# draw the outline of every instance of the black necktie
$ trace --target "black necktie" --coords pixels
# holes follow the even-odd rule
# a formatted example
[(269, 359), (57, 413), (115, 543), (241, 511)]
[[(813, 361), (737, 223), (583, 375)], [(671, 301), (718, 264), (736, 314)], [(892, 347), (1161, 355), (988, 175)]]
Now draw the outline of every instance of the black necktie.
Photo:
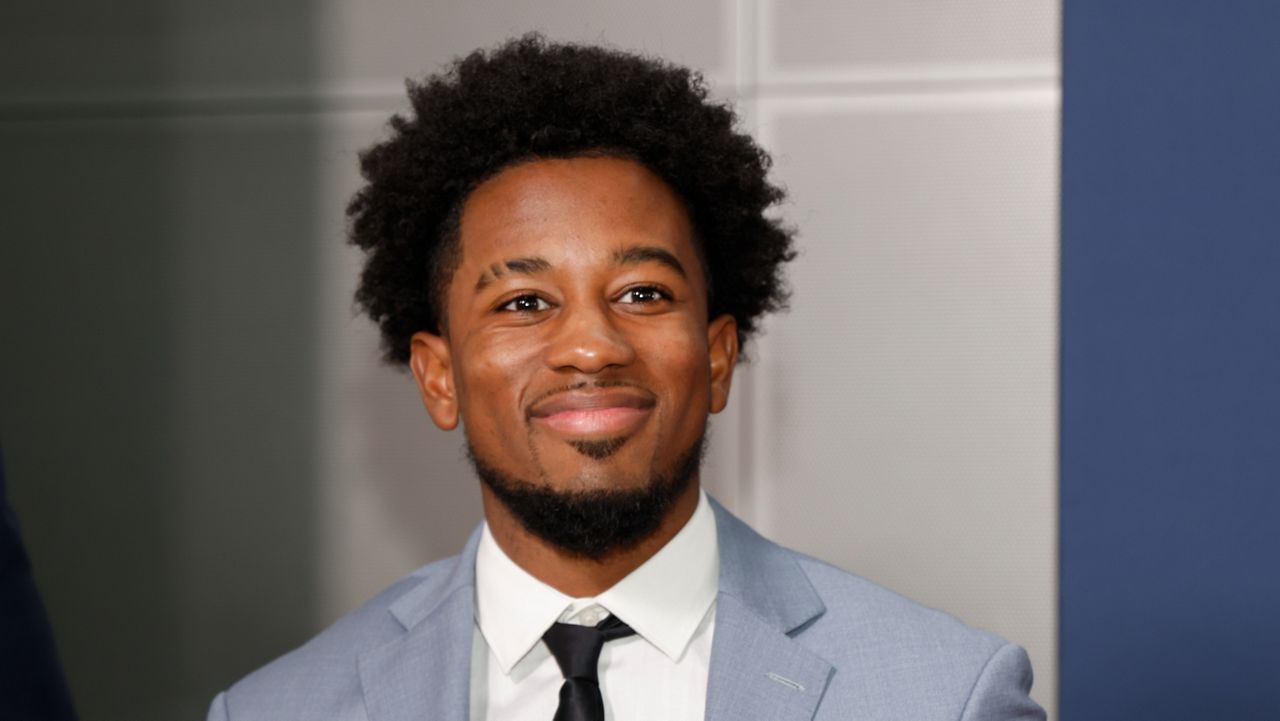
[(635, 631), (615, 616), (612, 615), (596, 626), (584, 626), (557, 622), (544, 634), (543, 639), (556, 659), (565, 679), (560, 691), (560, 700), (553, 721), (604, 721), (604, 707), (598, 679), (598, 658), (605, 642), (633, 635)]

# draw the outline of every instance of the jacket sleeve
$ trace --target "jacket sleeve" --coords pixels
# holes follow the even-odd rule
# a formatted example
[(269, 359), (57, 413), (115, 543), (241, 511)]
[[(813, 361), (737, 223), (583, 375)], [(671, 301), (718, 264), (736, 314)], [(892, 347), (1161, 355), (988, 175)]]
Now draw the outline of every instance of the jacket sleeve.
[(36, 587), (30, 561), (19, 534), (18, 519), (7, 501), (3, 463), (0, 458), (0, 719), (40, 719), (44, 721), (68, 721), (76, 718), (63, 670), (57, 654), (49, 620)]
[(229, 721), (229, 715), (226, 704), (226, 694), (223, 692), (217, 695), (212, 702), (207, 717), (207, 721)]
[(1033, 677), (1030, 661), (1024, 649), (1014, 644), (1005, 644), (992, 655), (975, 684), (961, 716), (961, 721), (1044, 721), (1046, 716), (1044, 711), (1029, 695)]

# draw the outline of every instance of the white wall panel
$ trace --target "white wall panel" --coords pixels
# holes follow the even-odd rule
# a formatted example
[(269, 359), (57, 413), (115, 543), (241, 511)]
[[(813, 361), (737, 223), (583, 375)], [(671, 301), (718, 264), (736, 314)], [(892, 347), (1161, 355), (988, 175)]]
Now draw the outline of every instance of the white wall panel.
[(324, 77), (336, 93), (382, 97), (402, 95), (405, 77), (419, 78), (436, 70), (453, 58), (531, 31), (540, 31), (552, 39), (602, 44), (656, 55), (702, 70), (716, 85), (732, 84), (736, 50), (733, 17), (736, 5), (730, 0), (699, 2), (663, 0), (641, 3), (600, 3), (589, 0), (556, 0), (509, 2), (420, 2), (409, 0), (386, 0), (375, 3), (358, 3), (327, 0), (322, 3), (320, 35), (323, 46)]
[(381, 363), (378, 330), (366, 317), (357, 314), (353, 301), (363, 255), (346, 243), (344, 207), (360, 184), (357, 153), (380, 136), (388, 114), (380, 111), (325, 114), (321, 121), (320, 190), (317, 249), (321, 267), (317, 324), (322, 362), (318, 391), (321, 410), (319, 421), (321, 508), (317, 521), (319, 545), (318, 583), (322, 590), (316, 625), (327, 624), (422, 563), (454, 554), (481, 517), (478, 483), (465, 460), (461, 430), (446, 434), (433, 425), (420, 400), (412, 375)]
[(774, 154), (779, 178), (792, 194), (786, 214), (799, 228), (801, 255), (790, 270), (795, 293), (790, 314), (772, 319), (752, 370), (751, 516), (772, 537), (1026, 645), (1040, 676), (1035, 695), (1043, 703), (1052, 704), (1056, 578), (1056, 458), (1057, 92), (1046, 91), (760, 101), (761, 135)]
[(760, 138), (772, 153), (791, 200), (781, 214), (798, 228), (801, 254), (790, 271), (795, 293), (790, 314), (770, 319), (754, 365), (739, 377), (742, 444), (739, 509), (767, 534), (1027, 646), (1038, 676), (1033, 696), (1056, 715), (1056, 646), (1057, 228), (1060, 4), (1044, 0), (888, 1), (760, 0), (752, 14), (753, 82), (744, 88)]
[(760, 80), (764, 84), (846, 81), (907, 82), (966, 79), (986, 81), (1030, 76), (1051, 79), (1058, 75), (1058, 3), (1053, 0), (966, 0), (960, 3), (937, 0), (761, 0), (759, 7), (761, 33), (759, 42)]

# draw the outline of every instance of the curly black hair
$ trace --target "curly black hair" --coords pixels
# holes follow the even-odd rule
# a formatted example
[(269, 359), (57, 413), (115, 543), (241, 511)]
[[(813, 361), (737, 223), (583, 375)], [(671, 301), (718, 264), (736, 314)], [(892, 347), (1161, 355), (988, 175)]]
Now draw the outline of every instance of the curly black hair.
[(381, 327), (385, 360), (398, 365), (408, 364), (411, 335), (422, 330), (438, 333), (444, 321), (444, 292), (460, 259), (458, 228), (463, 204), (473, 189), (505, 168), (535, 159), (603, 155), (623, 157), (642, 163), (671, 186), (687, 207), (708, 276), (710, 318), (729, 313), (736, 319), (740, 346), (756, 331), (761, 314), (785, 308), (787, 296), (781, 265), (793, 258), (793, 231), (763, 213), (785, 195), (766, 178), (771, 159), (750, 137), (734, 130), (735, 116), (731, 108), (710, 101), (701, 75), (663, 61), (599, 47), (553, 43), (532, 34), (508, 41), (491, 52), (479, 50), (453, 62), (444, 73), (407, 85), (413, 117), (392, 116), (392, 136), (360, 154), (361, 170), (367, 183), (349, 203), (350, 240), (367, 254), (355, 302)]

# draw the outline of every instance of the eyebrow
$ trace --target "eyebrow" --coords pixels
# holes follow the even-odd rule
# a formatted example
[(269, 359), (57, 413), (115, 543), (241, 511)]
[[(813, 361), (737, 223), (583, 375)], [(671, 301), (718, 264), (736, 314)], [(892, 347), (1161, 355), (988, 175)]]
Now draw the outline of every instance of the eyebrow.
[(475, 290), (480, 291), (498, 278), (502, 277), (507, 270), (514, 274), (527, 275), (534, 275), (551, 269), (551, 263), (542, 257), (523, 257), (508, 259), (491, 264), (481, 275), (476, 284)]
[[(552, 264), (544, 258), (535, 256), (508, 259), (491, 264), (479, 277), (475, 286), (475, 291), (480, 291), (508, 272), (521, 275), (534, 275), (551, 270)], [(631, 246), (614, 252), (613, 260), (616, 265), (628, 265), (649, 262), (657, 262), (670, 268), (684, 277), (688, 277), (684, 267), (672, 253), (662, 248), (654, 246)]]
[(657, 262), (670, 268), (682, 276), (687, 278), (687, 274), (682, 264), (672, 253), (662, 248), (653, 246), (632, 246), (615, 251), (614, 256), (614, 262), (619, 265), (627, 265), (648, 262)]

